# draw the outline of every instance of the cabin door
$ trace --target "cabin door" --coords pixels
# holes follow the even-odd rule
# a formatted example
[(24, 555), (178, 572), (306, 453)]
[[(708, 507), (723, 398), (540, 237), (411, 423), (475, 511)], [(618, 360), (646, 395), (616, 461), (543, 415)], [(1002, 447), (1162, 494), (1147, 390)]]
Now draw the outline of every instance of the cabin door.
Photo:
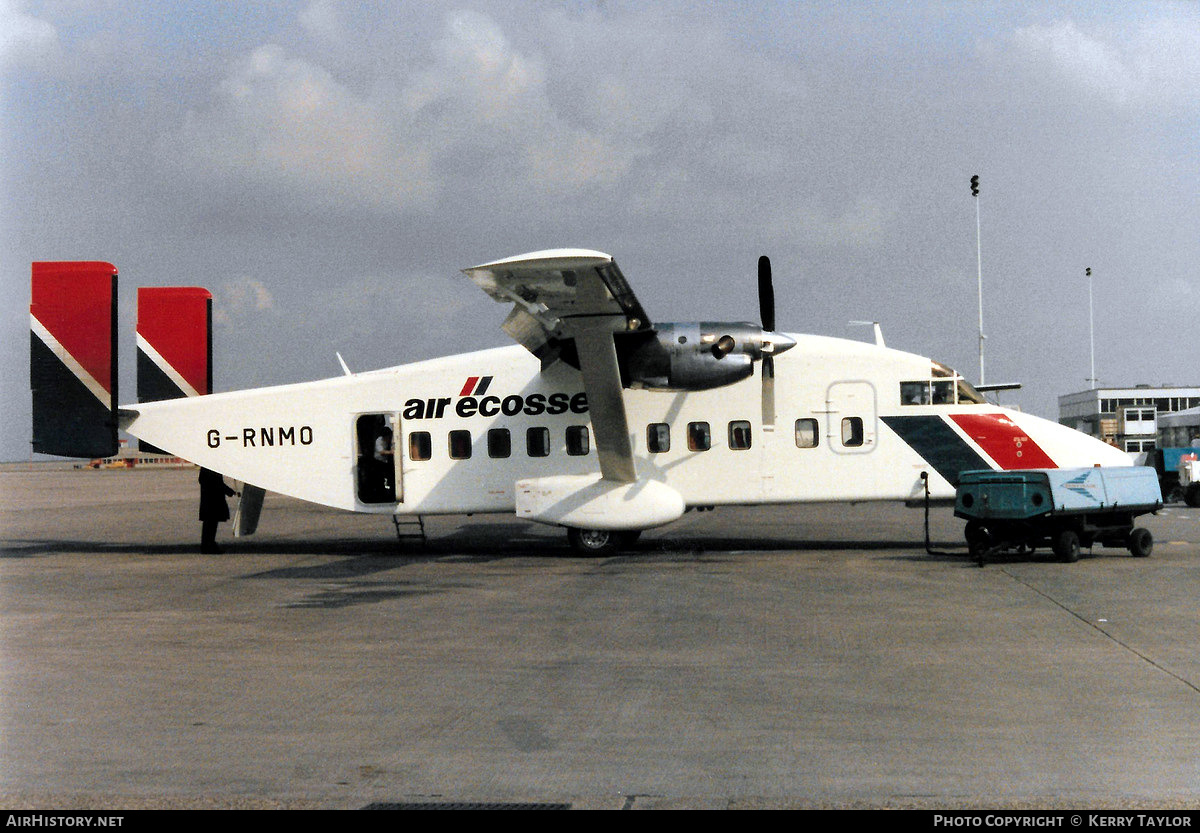
[(875, 388), (869, 381), (839, 381), (830, 385), (827, 392), (827, 409), (828, 419), (827, 434), (831, 448), (836, 452), (845, 454), (868, 453), (875, 449), (877, 430), (877, 403)]
[(364, 504), (391, 504), (402, 500), (400, 470), (400, 456), (395, 453), (398, 415), (390, 413), (372, 413), (359, 415), (356, 420), (357, 469), (356, 474), (358, 500)]

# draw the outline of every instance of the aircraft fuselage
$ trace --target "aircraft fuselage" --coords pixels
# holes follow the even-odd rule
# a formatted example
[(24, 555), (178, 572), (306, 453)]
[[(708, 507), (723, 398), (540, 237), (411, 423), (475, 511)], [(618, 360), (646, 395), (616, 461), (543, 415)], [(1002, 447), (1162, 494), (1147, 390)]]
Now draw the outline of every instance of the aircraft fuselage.
[[(122, 427), (142, 440), (237, 480), (313, 502), (360, 512), (430, 514), (515, 511), (515, 483), (532, 478), (597, 473), (596, 451), (581, 373), (561, 361), (545, 369), (524, 347), (511, 346), (312, 382), (130, 406)], [(1129, 456), (1086, 435), (1044, 419), (990, 405), (938, 398), (948, 381), (928, 358), (862, 342), (795, 334), (796, 347), (775, 359), (774, 421), (764, 419), (761, 367), (741, 382), (710, 390), (678, 392), (626, 389), (623, 397), (639, 480), (666, 484), (690, 506), (766, 503), (920, 500), (925, 472), (933, 500), (950, 500), (958, 470), (1130, 465)], [(382, 494), (363, 485), (372, 454), (367, 427), (388, 424), (394, 433), (394, 453), (388, 459), (390, 491)]]

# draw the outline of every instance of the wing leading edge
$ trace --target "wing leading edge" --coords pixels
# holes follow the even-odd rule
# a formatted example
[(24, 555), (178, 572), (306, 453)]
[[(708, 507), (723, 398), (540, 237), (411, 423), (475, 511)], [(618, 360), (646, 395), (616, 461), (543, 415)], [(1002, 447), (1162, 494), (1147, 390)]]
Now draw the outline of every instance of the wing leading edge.
[(613, 333), (652, 329), (650, 321), (611, 255), (582, 249), (556, 249), (520, 255), (462, 270), (494, 300), (513, 303), (514, 307), (502, 328), (543, 362), (543, 368), (555, 361), (570, 340), (577, 353), (592, 420), (602, 479), (629, 484), (637, 480), (623, 396), (620, 370)]

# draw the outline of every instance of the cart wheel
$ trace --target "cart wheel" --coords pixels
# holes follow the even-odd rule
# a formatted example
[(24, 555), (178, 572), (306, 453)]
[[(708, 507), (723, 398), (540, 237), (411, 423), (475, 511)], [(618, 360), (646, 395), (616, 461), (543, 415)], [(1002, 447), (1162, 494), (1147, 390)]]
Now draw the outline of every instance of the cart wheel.
[(993, 539), (988, 530), (978, 521), (969, 521), (966, 526), (964, 533), (966, 540), (969, 554), (973, 557), (979, 557), (993, 546)]
[(1187, 488), (1184, 494), (1185, 503), (1190, 507), (1200, 507), (1200, 483), (1191, 483)]
[(1079, 535), (1073, 530), (1068, 529), (1060, 532), (1056, 537), (1053, 549), (1056, 555), (1064, 562), (1071, 563), (1078, 561), (1081, 547)]
[(1151, 554), (1153, 547), (1153, 537), (1149, 530), (1142, 528), (1134, 528), (1130, 533), (1128, 539), (1128, 547), (1133, 557), (1147, 557)]

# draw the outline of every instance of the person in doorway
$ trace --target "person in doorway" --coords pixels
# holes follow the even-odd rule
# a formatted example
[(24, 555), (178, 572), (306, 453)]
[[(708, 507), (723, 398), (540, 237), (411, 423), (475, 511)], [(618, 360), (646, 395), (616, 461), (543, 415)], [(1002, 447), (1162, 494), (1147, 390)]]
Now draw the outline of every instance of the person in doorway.
[(206, 468), (201, 468), (199, 473), (200, 495), (199, 519), (202, 524), (201, 554), (219, 554), (224, 551), (216, 545), (216, 533), (218, 524), (230, 520), (230, 514), (226, 498), (238, 493), (226, 484), (220, 474)]
[(376, 482), (380, 490), (381, 499), (390, 500), (394, 497), (394, 486), (392, 482), (392, 474), (394, 470), (393, 455), (393, 430), (385, 425), (380, 430), (375, 441), (373, 457), (375, 462)]

